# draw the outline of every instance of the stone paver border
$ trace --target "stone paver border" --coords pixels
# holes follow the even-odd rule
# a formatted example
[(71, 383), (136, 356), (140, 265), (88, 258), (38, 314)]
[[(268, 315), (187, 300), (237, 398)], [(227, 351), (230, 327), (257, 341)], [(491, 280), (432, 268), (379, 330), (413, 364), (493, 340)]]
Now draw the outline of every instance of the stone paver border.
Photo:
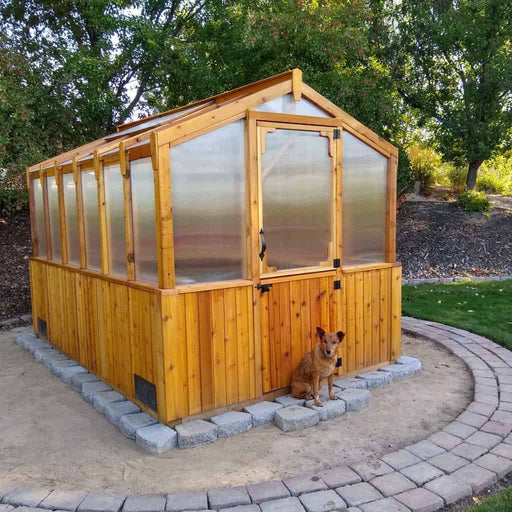
[(435, 284), (440, 283), (447, 284), (455, 282), (462, 282), (466, 281), (470, 282), (497, 281), (512, 280), (512, 275), (494, 275), (492, 276), (479, 276), (453, 277), (431, 278), (420, 278), (402, 279), (402, 286), (408, 285), (431, 284)]
[[(205, 512), (209, 510), (248, 512), (297, 512), (334, 511), (345, 505), (353, 510), (388, 512), (397, 511), (407, 512), (432, 511), (478, 492), (491, 485), (512, 470), (512, 394), (510, 388), (512, 381), (512, 352), (479, 335), (441, 324), (404, 317), (401, 326), (406, 333), (425, 337), (443, 346), (466, 363), (475, 380), (475, 392), (473, 401), (461, 415), (439, 432), (402, 450), (384, 455), (381, 459), (366, 460), (355, 464), (286, 479), (232, 488), (214, 489), (202, 492), (176, 492), (165, 495), (129, 496), (125, 494), (82, 493), (11, 484), (6, 480), (0, 480), (0, 512), (10, 512), (15, 507), (33, 507), (31, 512), (43, 512), (48, 509), (71, 512), (143, 512), (186, 511)], [(492, 434), (487, 427), (492, 424)]]

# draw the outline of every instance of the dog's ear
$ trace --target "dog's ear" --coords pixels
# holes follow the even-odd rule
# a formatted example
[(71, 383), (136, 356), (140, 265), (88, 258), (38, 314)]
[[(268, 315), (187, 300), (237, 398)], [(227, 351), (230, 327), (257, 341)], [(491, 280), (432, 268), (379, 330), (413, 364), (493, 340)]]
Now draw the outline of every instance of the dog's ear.
[(345, 336), (345, 333), (341, 332), (343, 331), (338, 331), (336, 334), (339, 340), (339, 342), (341, 342)]
[(321, 339), (325, 335), (325, 331), (320, 327), (316, 327), (316, 330), (318, 338)]

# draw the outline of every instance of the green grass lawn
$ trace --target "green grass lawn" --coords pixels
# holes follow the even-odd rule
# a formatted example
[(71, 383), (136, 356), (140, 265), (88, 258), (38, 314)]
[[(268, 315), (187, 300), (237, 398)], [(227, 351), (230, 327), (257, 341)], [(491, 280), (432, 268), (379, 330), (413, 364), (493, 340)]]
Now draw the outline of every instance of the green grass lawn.
[(471, 506), (466, 509), (466, 512), (510, 512), (512, 509), (512, 488), (511, 488), (500, 491), (491, 497), (483, 499), (480, 503)]
[(512, 350), (512, 280), (506, 281), (474, 282), (462, 282), (450, 284), (424, 284), (416, 286), (403, 286), (402, 310), (404, 315), (430, 320), (461, 328), (484, 336)]

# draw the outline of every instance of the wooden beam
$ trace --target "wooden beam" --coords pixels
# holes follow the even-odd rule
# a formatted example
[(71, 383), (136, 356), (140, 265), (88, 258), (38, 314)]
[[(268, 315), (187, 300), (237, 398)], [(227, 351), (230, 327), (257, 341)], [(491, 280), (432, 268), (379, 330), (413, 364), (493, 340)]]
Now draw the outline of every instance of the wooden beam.
[(72, 161), (74, 181), (76, 186), (76, 200), (78, 224), (78, 236), (80, 260), (80, 268), (83, 269), (87, 268), (87, 256), (86, 252), (85, 229), (82, 188), (81, 169), (77, 162), (77, 158), (73, 156), (73, 163)]
[(297, 102), (301, 100), (302, 92), (302, 72), (300, 69), (296, 68), (292, 70), (292, 89), (294, 100)]
[(49, 215), (48, 194), (46, 176), (46, 171), (44, 170), (42, 165), (40, 165), (40, 177), (42, 189), (43, 196), (44, 218), (46, 241), (47, 259), (52, 260), (52, 248)]
[(159, 286), (164, 289), (171, 288), (175, 288), (174, 243), (172, 209), (172, 200), (169, 151), (170, 147), (168, 143), (161, 144), (157, 133), (153, 132), (151, 138), (152, 159), (154, 174), (155, 204), (157, 247)]
[(62, 174), (61, 169), (55, 161), (55, 179), (57, 187), (58, 195), (59, 219), (60, 232), (61, 240), (60, 239), (61, 247), (61, 258), (63, 264), (68, 264), (68, 239), (65, 212), (64, 194)]
[(387, 172), (387, 188), (386, 192), (387, 196), (386, 203), (386, 227), (385, 256), (385, 261), (388, 263), (394, 263), (396, 260), (396, 200), (397, 178), (397, 168), (398, 162), (397, 157), (391, 156), (388, 161)]
[(32, 181), (27, 168), (27, 185), (29, 201), (29, 209), (30, 217), (31, 233), (32, 251), (32, 255), (35, 257), (39, 256), (38, 238), (36, 218), (35, 202), (34, 195), (34, 190), (32, 185)]
[(131, 281), (135, 280), (135, 267), (134, 248), (133, 225), (133, 212), (131, 187), (130, 164), (130, 156), (126, 150), (123, 141), (119, 145), (120, 168), (123, 179), (123, 191), (124, 213), (125, 239), (126, 256), (127, 276), (127, 280)]
[(95, 151), (94, 156), (94, 169), (97, 182), (98, 204), (100, 235), (101, 259), (101, 270), (104, 275), (110, 274), (110, 263), (108, 242), (107, 223), (106, 214), (105, 191), (104, 176), (103, 163), (99, 160), (98, 151)]

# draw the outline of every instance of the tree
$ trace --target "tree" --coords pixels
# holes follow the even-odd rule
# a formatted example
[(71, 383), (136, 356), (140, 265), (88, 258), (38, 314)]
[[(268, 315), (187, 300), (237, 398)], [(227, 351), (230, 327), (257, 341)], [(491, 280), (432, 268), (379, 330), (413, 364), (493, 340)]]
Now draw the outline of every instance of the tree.
[(456, 163), (464, 162), (468, 165), (467, 188), (474, 188), (479, 167), (498, 146), (510, 144), (512, 118), (512, 0), (406, 0), (377, 2), (373, 3), (380, 12), (381, 22), (374, 33), (380, 59), (385, 62), (400, 94), (409, 105), (418, 110), (423, 121), (434, 118), (436, 134), (443, 154)]

